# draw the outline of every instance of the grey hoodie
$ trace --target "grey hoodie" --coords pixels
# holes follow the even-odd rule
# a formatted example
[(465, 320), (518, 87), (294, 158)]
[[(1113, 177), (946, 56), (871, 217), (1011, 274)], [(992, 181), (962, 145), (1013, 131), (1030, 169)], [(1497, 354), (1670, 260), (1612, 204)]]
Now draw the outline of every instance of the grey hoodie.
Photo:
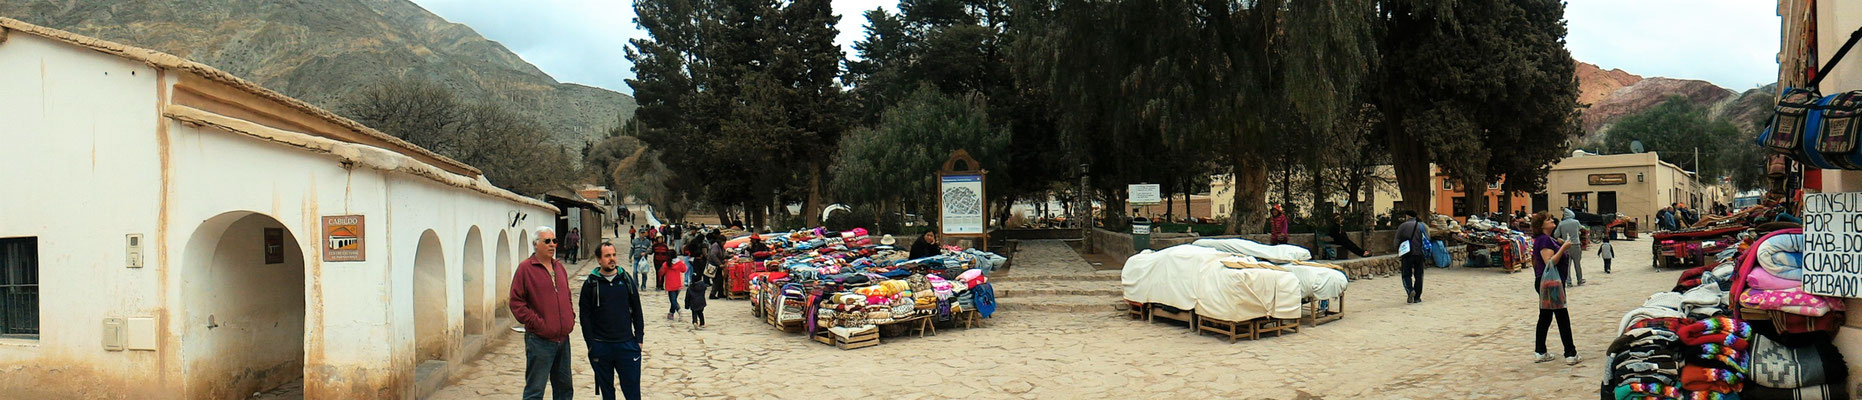
[[(1567, 208), (1563, 210), (1563, 218), (1559, 223), (1553, 232), (1553, 236), (1558, 239), (1573, 244), (1580, 244), (1582, 232), (1584, 225), (1575, 219), (1576, 213)], [(1566, 254), (1567, 258), (1575, 260), (1581, 258), (1582, 251), (1571, 251)]]

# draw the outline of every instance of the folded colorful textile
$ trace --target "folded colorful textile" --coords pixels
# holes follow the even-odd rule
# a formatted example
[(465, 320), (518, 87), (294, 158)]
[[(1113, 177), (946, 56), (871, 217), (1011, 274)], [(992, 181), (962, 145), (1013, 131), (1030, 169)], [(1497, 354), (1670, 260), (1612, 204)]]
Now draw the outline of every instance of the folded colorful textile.
[[(1787, 347), (1762, 335), (1752, 338), (1752, 348), (1749, 354), (1751, 381), (1757, 385), (1769, 388), (1789, 389), (1821, 385), (1827, 383), (1825, 373), (1826, 361), (1817, 346)], [(1834, 352), (1834, 347), (1826, 345), (1820, 347), (1827, 347)]]
[(1636, 383), (1632, 384), (1620, 385), (1615, 388), (1616, 399), (1620, 400), (1637, 399), (1677, 399), (1684, 395), (1680, 387), (1668, 385)]
[(1765, 290), (1753, 288), (1749, 289), (1740, 296), (1740, 301), (1743, 305), (1763, 310), (1771, 310), (1806, 316), (1817, 317), (1825, 315), (1831, 311), (1844, 309), (1843, 302), (1838, 300), (1803, 292), (1800, 288), (1793, 287), (1781, 290)]
[[(1628, 331), (1632, 325), (1641, 320), (1655, 318), (1680, 318), (1685, 319), (1686, 315), (1682, 312), (1675, 308), (1659, 306), (1644, 306), (1632, 310), (1625, 314), (1619, 324), (1619, 331)], [(1678, 306), (1679, 294), (1675, 294), (1676, 303)]]
[(1760, 385), (1748, 385), (1743, 393), (1747, 400), (1836, 400), (1840, 398), (1830, 385), (1816, 385), (1793, 389), (1764, 387)]
[(1801, 281), (1782, 278), (1762, 268), (1756, 268), (1747, 273), (1745, 282), (1747, 287), (1751, 289), (1778, 290), (1796, 288), (1803, 286)]
[(1736, 393), (1742, 390), (1744, 385), (1743, 373), (1714, 368), (1704, 367), (1690, 364), (1682, 367), (1681, 378), (1684, 389), (1697, 392), (1704, 391), (1723, 393)]
[(1756, 259), (1760, 267), (1778, 277), (1791, 280), (1801, 280), (1803, 263), (1804, 236), (1800, 233), (1795, 234), (1786, 233), (1773, 236), (1754, 246)]

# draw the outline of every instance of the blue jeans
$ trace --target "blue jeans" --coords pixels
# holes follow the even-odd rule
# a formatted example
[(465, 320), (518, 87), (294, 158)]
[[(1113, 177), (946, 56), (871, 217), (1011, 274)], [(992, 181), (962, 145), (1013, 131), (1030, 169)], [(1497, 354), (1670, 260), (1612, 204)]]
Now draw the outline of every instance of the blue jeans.
[(670, 306), (669, 316), (676, 315), (680, 307), (679, 303), (680, 291), (676, 290), (669, 290), (668, 292), (671, 308)]
[(571, 398), (573, 390), (572, 373), (570, 366), (571, 350), (567, 340), (559, 343), (550, 341), (530, 333), (525, 333), (526, 366), (523, 398), (527, 400), (541, 400), (546, 382), (551, 387), (553, 400), (567, 400)]
[(617, 343), (589, 341), (587, 345), (589, 350), (589, 360), (593, 369), (596, 390), (604, 400), (615, 400), (614, 378), (618, 374), (622, 397), (628, 400), (640, 400), (641, 355), (638, 343)]

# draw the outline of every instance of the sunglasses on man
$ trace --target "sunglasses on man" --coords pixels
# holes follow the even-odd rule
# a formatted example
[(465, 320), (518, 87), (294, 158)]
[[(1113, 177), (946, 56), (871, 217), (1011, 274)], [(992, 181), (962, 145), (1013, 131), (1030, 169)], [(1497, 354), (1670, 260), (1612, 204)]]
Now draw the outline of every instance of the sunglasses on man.
[(556, 243), (556, 239), (552, 238), (545, 238), (547, 239), (542, 239), (542, 243), (547, 244), (554, 244)]

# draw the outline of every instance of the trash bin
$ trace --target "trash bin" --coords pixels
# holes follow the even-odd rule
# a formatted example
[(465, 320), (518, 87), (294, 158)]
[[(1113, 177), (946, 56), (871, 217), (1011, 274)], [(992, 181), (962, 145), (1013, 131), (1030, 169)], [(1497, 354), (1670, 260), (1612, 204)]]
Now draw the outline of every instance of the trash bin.
[(1131, 235), (1133, 239), (1133, 250), (1139, 252), (1150, 248), (1151, 222), (1148, 218), (1140, 217), (1132, 218), (1131, 226), (1132, 225)]

